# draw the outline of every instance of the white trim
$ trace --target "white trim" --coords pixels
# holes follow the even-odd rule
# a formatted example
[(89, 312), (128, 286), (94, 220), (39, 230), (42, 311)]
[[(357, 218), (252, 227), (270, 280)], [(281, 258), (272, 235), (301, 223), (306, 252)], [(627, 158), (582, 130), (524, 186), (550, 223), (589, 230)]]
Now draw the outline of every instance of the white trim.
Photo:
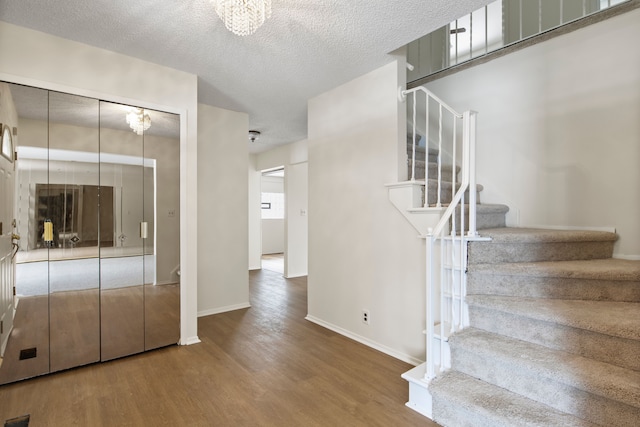
[(305, 319), (320, 326), (324, 327), (337, 333), (388, 355), (397, 359), (415, 366), (422, 364), (424, 361), (403, 353), (359, 335), (353, 333), (340, 327), (324, 321), (308, 314)]
[(249, 302), (215, 308), (201, 311), (198, 312), (198, 317), (202, 317), (217, 314), (233, 311), (241, 309), (250, 308), (251, 306)]
[(181, 339), (179, 343), (179, 345), (191, 345), (200, 343), (202, 341), (197, 337), (199, 336), (194, 336), (185, 339)]
[(35, 87), (41, 89), (49, 90), (97, 99), (101, 101), (107, 101), (125, 105), (129, 105), (151, 109), (169, 113), (180, 114), (178, 115), (186, 114), (186, 109), (177, 107), (173, 107), (163, 104), (159, 104), (143, 100), (116, 95), (63, 84), (21, 76), (0, 72), (0, 80), (6, 82)]
[(640, 261), (640, 255), (635, 255), (617, 254), (613, 254), (612, 258), (617, 259), (627, 260)]
[(607, 227), (579, 226), (557, 225), (526, 225), (522, 224), (517, 226), (520, 228), (532, 228), (541, 229), (558, 230), (581, 231), (601, 231), (605, 232), (616, 233), (616, 227)]

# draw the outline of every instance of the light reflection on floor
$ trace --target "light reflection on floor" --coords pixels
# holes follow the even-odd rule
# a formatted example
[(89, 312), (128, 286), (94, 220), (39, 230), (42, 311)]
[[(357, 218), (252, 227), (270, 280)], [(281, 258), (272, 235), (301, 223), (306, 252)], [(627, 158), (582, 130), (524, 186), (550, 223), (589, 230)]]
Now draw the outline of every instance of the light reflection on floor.
[(277, 254), (266, 254), (262, 256), (262, 268), (268, 270), (284, 274), (284, 253), (279, 253)]

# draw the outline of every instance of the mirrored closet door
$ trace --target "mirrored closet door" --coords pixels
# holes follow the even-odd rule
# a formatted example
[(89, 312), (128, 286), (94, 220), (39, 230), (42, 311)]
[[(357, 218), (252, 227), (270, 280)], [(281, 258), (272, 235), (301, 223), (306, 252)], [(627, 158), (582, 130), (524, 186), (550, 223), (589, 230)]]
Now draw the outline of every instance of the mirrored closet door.
[(16, 155), (1, 165), (15, 172), (0, 175), (4, 180), (0, 196), (11, 208), (2, 213), (0, 231), (7, 254), (3, 259), (2, 292), (0, 367), (0, 384), (96, 362), (109, 360), (176, 343), (179, 339), (179, 252), (179, 119), (177, 115), (46, 90), (0, 82), (0, 120), (11, 129)]

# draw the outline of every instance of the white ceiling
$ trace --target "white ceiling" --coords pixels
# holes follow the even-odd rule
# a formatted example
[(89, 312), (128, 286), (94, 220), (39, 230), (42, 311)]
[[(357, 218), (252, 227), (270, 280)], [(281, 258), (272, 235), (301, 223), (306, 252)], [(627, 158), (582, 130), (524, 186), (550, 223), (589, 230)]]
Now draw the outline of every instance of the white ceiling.
[(280, 144), (295, 142), (307, 138), (307, 100), (313, 97), (383, 65), (391, 60), (388, 53), (451, 21), (487, 4), (491, 0), (367, 0), (272, 0), (272, 16), (254, 35), (239, 37), (229, 32), (215, 13), (210, 0), (0, 0), (0, 20), (142, 59), (198, 75), (198, 92), (199, 102), (249, 114), (250, 129), (259, 130), (262, 134), (259, 140), (251, 145), (250, 152), (259, 152)]

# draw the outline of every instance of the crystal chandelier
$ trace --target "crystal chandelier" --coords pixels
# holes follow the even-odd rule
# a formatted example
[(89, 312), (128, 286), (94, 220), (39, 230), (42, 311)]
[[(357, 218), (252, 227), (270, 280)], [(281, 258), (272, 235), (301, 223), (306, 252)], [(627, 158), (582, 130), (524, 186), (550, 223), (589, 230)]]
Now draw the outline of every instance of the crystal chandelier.
[(141, 108), (135, 108), (126, 115), (126, 120), (129, 125), (134, 132), (138, 135), (142, 135), (142, 133), (150, 128), (151, 124), (151, 119), (149, 115)]
[(242, 36), (253, 34), (264, 22), (271, 14), (271, 0), (213, 0), (216, 12), (224, 23), (227, 29), (237, 35)]

